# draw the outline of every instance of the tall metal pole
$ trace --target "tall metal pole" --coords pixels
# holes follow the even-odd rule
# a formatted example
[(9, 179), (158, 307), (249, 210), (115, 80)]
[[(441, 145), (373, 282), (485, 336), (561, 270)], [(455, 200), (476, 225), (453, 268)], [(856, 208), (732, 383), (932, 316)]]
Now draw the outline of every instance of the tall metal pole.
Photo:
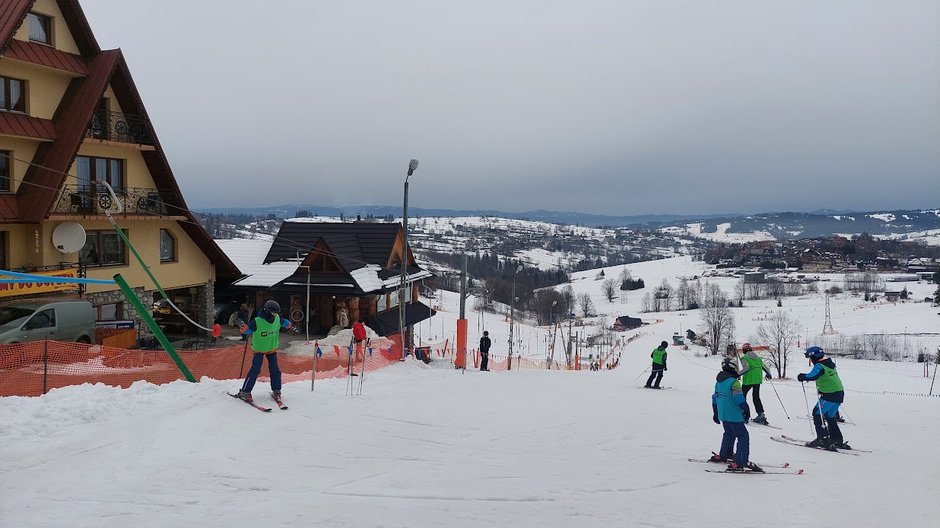
[(402, 341), (402, 361), (406, 352), (410, 347), (410, 341), (408, 337), (405, 323), (406, 319), (405, 294), (408, 258), (408, 218), (407, 214), (408, 204), (408, 196), (409, 184), (408, 179), (418, 167), (418, 159), (412, 159), (409, 164), (406, 178), (404, 182), (403, 205), (403, 242), (401, 268), (401, 286), (399, 300), (400, 333)]
[(510, 320), (509, 343), (509, 348), (507, 370), (511, 370), (513, 353), (514, 313), (515, 291), (516, 275), (522, 270), (522, 266), (520, 265), (513, 271), (513, 276), (510, 305)]

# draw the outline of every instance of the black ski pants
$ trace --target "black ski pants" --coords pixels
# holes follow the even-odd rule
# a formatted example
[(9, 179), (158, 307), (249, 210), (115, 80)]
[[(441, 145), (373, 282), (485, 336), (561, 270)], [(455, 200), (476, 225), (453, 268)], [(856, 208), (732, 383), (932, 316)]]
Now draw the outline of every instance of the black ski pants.
[[(645, 386), (648, 387), (652, 386), (655, 387), (659, 387), (663, 376), (664, 370), (664, 365), (659, 365), (654, 363), (652, 367), (651, 373), (647, 381)], [(654, 377), (655, 379), (655, 385), (654, 382)]]
[(743, 385), (743, 394), (746, 400), (749, 391), (753, 390), (753, 396), (754, 406), (757, 414), (764, 414), (764, 409), (760, 397), (760, 392), (761, 384), (756, 384), (754, 385)]
[(488, 352), (482, 352), (481, 355), (482, 360), (481, 358), (480, 370), (483, 371), (487, 371), (488, 369)]

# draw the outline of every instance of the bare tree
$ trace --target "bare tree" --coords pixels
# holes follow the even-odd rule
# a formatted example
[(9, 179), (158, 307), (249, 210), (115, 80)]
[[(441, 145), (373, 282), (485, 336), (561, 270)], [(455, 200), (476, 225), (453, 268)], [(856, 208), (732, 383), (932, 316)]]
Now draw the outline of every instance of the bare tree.
[(790, 318), (784, 310), (777, 310), (763, 323), (757, 329), (758, 340), (762, 343), (767, 343), (769, 347), (769, 361), (777, 371), (777, 376), (781, 378), (786, 377), (788, 364), (789, 353), (796, 343), (799, 334), (803, 331), (796, 320)]
[(664, 278), (660, 284), (655, 290), (653, 295), (654, 311), (669, 311), (671, 308), (673, 289), (667, 280)]
[(682, 310), (690, 309), (691, 299), (694, 294), (694, 291), (690, 285), (688, 279), (683, 277), (675, 291), (675, 305), (677, 309)]
[(701, 318), (706, 330), (706, 339), (707, 345), (713, 355), (717, 354), (722, 343), (727, 343), (734, 330), (734, 316), (728, 305), (728, 300), (720, 287), (714, 284), (706, 284), (704, 296), (702, 300)]
[(652, 311), (652, 307), (651, 294), (647, 291), (642, 298), (642, 312), (648, 312)]
[(577, 299), (578, 305), (582, 312), (584, 317), (589, 317), (592, 312), (593, 312), (594, 308), (592, 300), (590, 294), (585, 292), (577, 295)]
[(612, 278), (608, 278), (603, 281), (602, 286), (602, 291), (608, 302), (613, 302), (617, 295), (617, 285), (616, 281)]

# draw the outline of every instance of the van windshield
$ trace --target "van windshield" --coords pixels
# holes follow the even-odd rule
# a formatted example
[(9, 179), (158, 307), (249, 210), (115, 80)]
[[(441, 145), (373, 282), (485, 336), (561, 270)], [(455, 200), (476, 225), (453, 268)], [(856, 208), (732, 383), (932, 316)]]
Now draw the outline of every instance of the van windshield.
[(10, 306), (5, 307), (0, 307), (0, 326), (5, 325), (11, 322), (25, 318), (32, 314), (36, 310)]

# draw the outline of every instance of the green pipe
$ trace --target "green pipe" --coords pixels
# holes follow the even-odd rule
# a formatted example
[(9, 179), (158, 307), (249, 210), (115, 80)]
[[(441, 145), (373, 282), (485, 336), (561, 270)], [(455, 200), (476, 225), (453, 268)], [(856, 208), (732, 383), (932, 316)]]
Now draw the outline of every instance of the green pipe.
[(193, 382), (197, 381), (193, 376), (164, 333), (130, 287), (125, 280), (120, 274), (116, 274), (113, 278), (133, 307), (137, 310), (143, 321), (150, 329), (182, 373), (186, 380)]

